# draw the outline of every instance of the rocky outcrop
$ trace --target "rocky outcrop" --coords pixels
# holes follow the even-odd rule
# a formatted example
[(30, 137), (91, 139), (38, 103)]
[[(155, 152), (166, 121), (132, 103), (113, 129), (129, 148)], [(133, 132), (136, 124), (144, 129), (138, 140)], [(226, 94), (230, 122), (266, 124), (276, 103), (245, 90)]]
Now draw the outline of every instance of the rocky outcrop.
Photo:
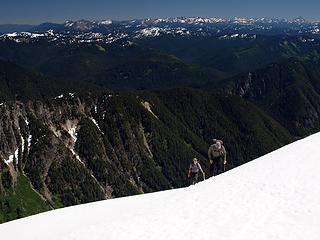
[(319, 68), (319, 62), (314, 61), (304, 62), (293, 60), (288, 62), (279, 64), (272, 64), (265, 68), (246, 74), (241, 74), (226, 81), (225, 88), (226, 92), (239, 96), (256, 104), (268, 112), (294, 135), (300, 137), (316, 132), (320, 129), (319, 117), (320, 115), (320, 94), (319, 81), (320, 77)]
[[(0, 157), (3, 168), (10, 169), (13, 181), (18, 176), (25, 175), (34, 189), (52, 208), (56, 208), (105, 199), (186, 186), (188, 183), (186, 173), (191, 158), (197, 157), (207, 172), (206, 152), (212, 135), (220, 137), (224, 133), (228, 147), (230, 168), (236, 166), (290, 142), (291, 138), (287, 131), (261, 111), (240, 99), (228, 99), (188, 90), (173, 90), (168, 92), (142, 92), (140, 97), (133, 93), (120, 95), (107, 93), (84, 95), (68, 94), (46, 101), (32, 101), (25, 103), (6, 103), (0, 106)], [(250, 117), (246, 115), (248, 110), (252, 113)], [(251, 123), (254, 118), (255, 124)]]

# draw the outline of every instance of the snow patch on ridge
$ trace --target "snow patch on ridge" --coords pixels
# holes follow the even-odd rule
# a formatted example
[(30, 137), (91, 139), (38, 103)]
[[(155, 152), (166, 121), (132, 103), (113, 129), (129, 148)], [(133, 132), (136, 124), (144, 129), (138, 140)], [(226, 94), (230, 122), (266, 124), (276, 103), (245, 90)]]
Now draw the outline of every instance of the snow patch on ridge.
[(141, 102), (142, 106), (148, 111), (156, 118), (159, 119), (156, 114), (152, 111), (151, 106), (151, 104), (149, 102), (145, 101), (146, 102)]
[(111, 25), (113, 23), (112, 20), (107, 19), (107, 20), (100, 21), (99, 24), (100, 25)]
[(18, 157), (19, 149), (18, 147), (14, 152), (13, 154), (9, 155), (8, 159), (6, 160), (5, 161), (5, 162), (8, 166), (9, 164), (14, 162), (14, 160), (18, 161)]
[(104, 135), (104, 134), (101, 129), (96, 120), (92, 117), (90, 118), (91, 120), (96, 126), (100, 132)]
[(66, 146), (71, 152), (76, 159), (81, 163), (84, 164), (84, 163), (80, 158), (78, 154), (76, 152), (74, 148), (77, 140), (77, 129), (78, 127), (77, 122), (67, 121), (66, 127), (67, 125), (67, 130), (73, 141), (66, 145)]
[(22, 149), (21, 154), (24, 154), (25, 142), (24, 137), (23, 139), (22, 135), (20, 135), (21, 141), (21, 151)]
[(64, 95), (62, 94), (58, 96), (53, 99), (60, 99), (64, 97)]
[[(19, 161), (20, 161), (22, 160), (18, 158), (23, 156), (19, 156), (19, 151), (20, 145), (16, 148), (16, 149), (13, 154), (9, 155), (8, 159), (5, 159), (4, 162), (8, 165), (15, 162), (13, 161), (16, 161), (17, 165)], [(24, 154), (25, 145), (25, 141), (22, 135), (20, 133), (21, 148), (21, 152), (20, 154)], [(19, 130), (20, 132), (20, 129)]]
[(84, 162), (80, 159), (79, 155), (75, 152), (74, 148), (73, 148), (69, 146), (67, 146), (68, 148), (76, 159), (81, 163), (84, 165)]
[(28, 145), (28, 153), (29, 153), (31, 145), (32, 137), (32, 136), (30, 133), (27, 140), (28, 144), (27, 147)]
[[(71, 138), (68, 142), (64, 141), (65, 146), (69, 149), (72, 154), (80, 163), (84, 164), (84, 163), (76, 152), (74, 148), (75, 148), (75, 144), (77, 140), (77, 134), (78, 124), (78, 120), (68, 120), (64, 123), (66, 124), (61, 125), (62, 128), (66, 131), (67, 131)], [(51, 127), (51, 129), (58, 138), (62, 137), (61, 136), (61, 132), (56, 130), (55, 127)]]
[(70, 127), (68, 130), (69, 135), (71, 136), (74, 142), (74, 144), (77, 140), (77, 131), (76, 133), (77, 129), (77, 125)]

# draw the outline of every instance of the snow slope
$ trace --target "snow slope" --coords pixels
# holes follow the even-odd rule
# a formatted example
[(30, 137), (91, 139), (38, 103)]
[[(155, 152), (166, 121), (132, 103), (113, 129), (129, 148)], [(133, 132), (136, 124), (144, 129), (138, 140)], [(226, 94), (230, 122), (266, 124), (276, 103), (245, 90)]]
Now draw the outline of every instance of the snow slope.
[(30, 240), (58, 240), (62, 239), (75, 240), (149, 239), (176, 239), (180, 240), (199, 239), (208, 239), (231, 240), (240, 239), (247, 240), (254, 239), (279, 240), (283, 239), (288, 240), (302, 239), (315, 240), (320, 238), (320, 147), (320, 134), (316, 134), (292, 144), (217, 177), (187, 188), (167, 191), (93, 203), (52, 211), (0, 225), (1, 239)]

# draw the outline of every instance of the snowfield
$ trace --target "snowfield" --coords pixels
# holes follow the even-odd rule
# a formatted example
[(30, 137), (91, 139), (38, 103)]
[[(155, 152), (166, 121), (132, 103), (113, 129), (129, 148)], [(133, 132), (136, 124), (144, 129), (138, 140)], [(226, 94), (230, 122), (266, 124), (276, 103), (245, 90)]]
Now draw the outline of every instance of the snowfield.
[(14, 221), (0, 225), (1, 239), (28, 240), (74, 240), (151, 239), (164, 239), (187, 240), (191, 239), (248, 240), (252, 239), (279, 240), (316, 240), (320, 239), (320, 134), (316, 134), (296, 142), (217, 177), (187, 188), (104, 201), (56, 210)]

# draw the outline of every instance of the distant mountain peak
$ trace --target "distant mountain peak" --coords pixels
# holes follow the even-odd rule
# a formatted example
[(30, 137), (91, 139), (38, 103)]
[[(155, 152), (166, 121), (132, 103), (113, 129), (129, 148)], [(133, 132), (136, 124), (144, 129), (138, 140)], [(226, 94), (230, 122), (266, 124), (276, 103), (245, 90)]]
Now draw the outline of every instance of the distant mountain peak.
[(98, 24), (103, 25), (109, 25), (113, 23), (113, 21), (109, 19), (105, 20), (98, 21)]
[[(96, 20), (93, 21), (81, 19), (75, 21), (69, 20), (62, 24), (44, 23), (37, 26), (30, 26), (30, 28), (9, 27), (4, 25), (0, 25), (0, 33), (5, 35), (0, 35), (0, 39), (11, 40), (18, 42), (35, 41), (40, 38), (56, 42), (61, 40), (66, 42), (104, 42), (109, 43), (122, 38), (145, 38), (165, 36), (205, 36), (216, 37), (220, 39), (230, 39), (235, 40), (240, 38), (255, 39), (257, 35), (294, 35), (307, 36), (311, 39), (320, 37), (319, 23), (312, 23), (307, 21), (301, 17), (296, 18), (292, 20), (262, 17), (261, 18), (236, 17), (228, 19), (214, 17), (184, 17), (153, 18), (139, 19), (120, 21), (114, 21), (110, 19)], [(53, 30), (55, 34), (47, 34), (49, 30)]]

